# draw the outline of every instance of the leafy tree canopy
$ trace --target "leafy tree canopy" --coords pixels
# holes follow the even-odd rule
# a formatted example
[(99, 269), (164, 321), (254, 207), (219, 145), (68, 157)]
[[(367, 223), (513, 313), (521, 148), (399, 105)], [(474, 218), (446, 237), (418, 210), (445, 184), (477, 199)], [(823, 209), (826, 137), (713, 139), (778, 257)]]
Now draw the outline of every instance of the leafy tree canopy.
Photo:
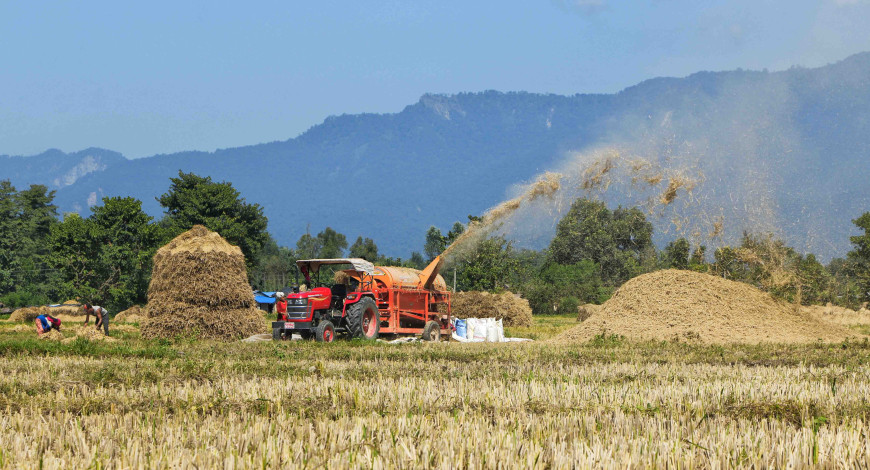
[(550, 245), (549, 251), (553, 261), (559, 264), (575, 264), (584, 260), (591, 260), (600, 266), (602, 278), (611, 285), (618, 285), (641, 272), (645, 264), (654, 259), (654, 249), (651, 238), (653, 231), (652, 225), (638, 208), (618, 208), (611, 212), (603, 202), (586, 199), (578, 199), (572, 205), (569, 211), (558, 224), (555, 236)]
[(179, 172), (178, 178), (171, 178), (171, 184), (168, 192), (156, 199), (165, 210), (165, 216), (162, 222), (177, 234), (189, 229), (194, 225), (201, 224), (218, 233), (231, 243), (240, 247), (244, 254), (250, 269), (268, 236), (266, 230), (268, 221), (259, 204), (248, 204), (230, 182), (213, 182), (210, 177), (202, 177), (192, 173)]

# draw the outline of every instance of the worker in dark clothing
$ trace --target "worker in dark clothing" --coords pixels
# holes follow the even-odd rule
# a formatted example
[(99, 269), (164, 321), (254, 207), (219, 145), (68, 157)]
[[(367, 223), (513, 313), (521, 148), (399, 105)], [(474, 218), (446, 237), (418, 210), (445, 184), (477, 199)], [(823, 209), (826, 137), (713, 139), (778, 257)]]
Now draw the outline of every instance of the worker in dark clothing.
[(50, 315), (40, 315), (36, 318), (35, 322), (37, 329), (38, 336), (48, 333), (51, 329), (60, 330), (61, 320), (54, 317)]
[(84, 324), (87, 325), (89, 322), (90, 315), (95, 315), (95, 326), (98, 331), (102, 328), (107, 337), (109, 333), (108, 328), (109, 315), (107, 310), (99, 306), (93, 306), (89, 304), (84, 304), (83, 308), (84, 308), (86, 316)]

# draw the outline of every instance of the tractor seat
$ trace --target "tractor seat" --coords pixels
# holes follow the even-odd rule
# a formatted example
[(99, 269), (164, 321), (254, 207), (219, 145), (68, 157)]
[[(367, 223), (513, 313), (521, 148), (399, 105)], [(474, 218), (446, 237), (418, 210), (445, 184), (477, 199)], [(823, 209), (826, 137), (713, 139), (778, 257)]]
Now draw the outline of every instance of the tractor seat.
[(332, 303), (335, 307), (340, 309), (343, 305), (343, 301), (347, 295), (347, 286), (344, 284), (337, 284), (331, 287)]

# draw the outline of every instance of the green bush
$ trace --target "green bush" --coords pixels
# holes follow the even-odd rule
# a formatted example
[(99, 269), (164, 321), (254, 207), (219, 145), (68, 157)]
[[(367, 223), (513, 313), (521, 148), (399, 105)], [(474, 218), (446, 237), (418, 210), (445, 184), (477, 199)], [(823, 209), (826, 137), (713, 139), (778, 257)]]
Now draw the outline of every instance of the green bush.
[(576, 297), (570, 296), (569, 297), (565, 297), (559, 300), (558, 307), (558, 313), (563, 314), (577, 314), (580, 301)]
[(0, 297), (0, 302), (8, 307), (13, 308), (27, 307), (28, 306), (49, 304), (50, 302), (49, 298), (44, 294), (19, 290), (19, 291), (12, 292)]

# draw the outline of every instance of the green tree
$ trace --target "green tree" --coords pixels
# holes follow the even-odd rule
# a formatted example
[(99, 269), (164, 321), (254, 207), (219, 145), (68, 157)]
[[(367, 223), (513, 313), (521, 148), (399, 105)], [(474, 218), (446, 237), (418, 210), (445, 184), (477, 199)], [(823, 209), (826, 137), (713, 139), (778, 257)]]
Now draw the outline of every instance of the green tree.
[(422, 254), (418, 252), (414, 251), (411, 256), (406, 262), (406, 266), (416, 269), (421, 269), (421, 270), (425, 268), (425, 260)]
[(165, 240), (164, 232), (142, 209), (142, 202), (132, 197), (103, 198), (103, 204), (92, 208), (93, 214), (90, 218), (93, 225), (92, 235), (96, 238), (99, 251), (97, 268), (98, 276), (102, 283), (97, 287), (96, 300), (116, 311), (123, 310), (134, 304), (145, 302), (150, 278), (153, 255)]
[(53, 267), (59, 270), (59, 289), (61, 294), (67, 297), (100, 304), (114, 311), (122, 310), (136, 303), (145, 303), (154, 252), (166, 241), (167, 235), (141, 208), (141, 201), (128, 197), (103, 198), (103, 204), (92, 208), (93, 214), (85, 220), (76, 214), (67, 214), (62, 222), (52, 227), (49, 238), (51, 251), (49, 259)]
[(566, 313), (576, 313), (576, 305), (569, 311), (565, 311), (564, 306), (570, 304), (562, 301), (569, 297), (583, 303), (593, 303), (600, 304), (608, 299), (612, 290), (604, 286), (600, 277), (599, 268), (592, 261), (587, 259), (571, 265), (565, 265), (552, 262), (546, 264), (540, 272), (538, 277), (525, 289), (524, 295), (529, 301), (534, 313), (539, 314)]
[(23, 239), (17, 199), (17, 191), (9, 180), (1, 180), (0, 185), (0, 296), (16, 289), (16, 276), (20, 269), (19, 251)]
[(431, 261), (445, 250), (447, 240), (442, 233), (441, 230), (434, 226), (430, 226), (426, 234), (426, 238), (424, 246), (424, 253), (427, 257), (429, 261)]
[(664, 268), (683, 269), (687, 269), (689, 265), (689, 258), (690, 246), (689, 241), (685, 238), (681, 237), (676, 240), (669, 243), (664, 249), (662, 253), (662, 265)]
[(327, 226), (324, 230), (317, 234), (318, 258), (341, 258), (348, 245), (345, 235), (342, 234)]
[(461, 236), (465, 231), (465, 226), (459, 222), (455, 222), (451, 229), (448, 233), (446, 237), (445, 244), (448, 246)]
[(497, 236), (482, 241), (471, 250), (461, 255), (455, 263), (457, 271), (457, 289), (462, 290), (476, 290), (497, 291), (510, 286), (510, 281), (518, 267), (518, 262), (513, 255), (511, 243), (501, 236)]
[(295, 255), (297, 259), (312, 259), (317, 257), (320, 250), (320, 246), (319, 239), (308, 233), (303, 234), (296, 243)]
[(748, 282), (749, 276), (747, 264), (738, 256), (737, 250), (729, 246), (725, 246), (717, 249), (714, 253), (714, 262), (711, 267), (713, 274), (732, 280)]
[(600, 268), (603, 281), (611, 285), (617, 285), (639, 274), (653, 261), (652, 224), (647, 221), (643, 212), (636, 208), (618, 208), (611, 212), (603, 202), (584, 199), (577, 199), (572, 205), (569, 211), (558, 224), (555, 236), (550, 245), (549, 251), (553, 261), (559, 264), (574, 264), (584, 260), (593, 260)]
[(842, 258), (835, 258), (830, 262), (826, 268), (831, 277), (829, 287), (832, 300), (834, 304), (848, 308), (857, 309), (860, 305), (862, 301), (861, 289), (857, 284), (853, 275), (853, 269), (849, 260)]
[(247, 203), (237, 190), (228, 182), (213, 182), (210, 177), (202, 177), (192, 173), (179, 172), (178, 178), (171, 178), (171, 184), (168, 192), (156, 199), (165, 210), (164, 223), (176, 234), (189, 229), (194, 225), (201, 224), (218, 233), (231, 243), (240, 247), (245, 256), (249, 268), (253, 267), (259, 251), (267, 239), (267, 220), (260, 205)]
[(797, 266), (800, 285), (800, 297), (801, 303), (805, 305), (820, 304), (835, 301), (831, 292), (831, 275), (823, 265), (817, 261), (815, 255), (810, 253), (800, 259)]
[(49, 261), (53, 268), (58, 269), (58, 283), (57, 287), (63, 297), (96, 300), (98, 287), (101, 283), (99, 276), (100, 268), (97, 263), (99, 259), (99, 244), (94, 233), (93, 222), (74, 213), (67, 213), (59, 224), (53, 226), (49, 238), (50, 250)]
[(287, 247), (279, 246), (271, 236), (270, 236), (261, 251), (255, 268), (252, 276), (253, 280), (253, 284), (256, 288), (267, 291), (272, 291), (280, 289), (297, 282), (296, 261), (295, 253)]
[(708, 270), (706, 258), (706, 245), (699, 245), (692, 253), (692, 255), (689, 260), (688, 268), (694, 271), (701, 272), (705, 272)]
[(849, 237), (854, 248), (847, 255), (847, 259), (849, 263), (849, 270), (860, 292), (860, 300), (865, 302), (870, 300), (870, 212), (866, 212), (852, 222), (860, 229), (863, 230), (863, 234)]
[(360, 235), (351, 246), (349, 252), (349, 256), (353, 258), (361, 258), (371, 262), (376, 262), (379, 258), (378, 250), (377, 246), (372, 239), (368, 238), (363, 239)]

